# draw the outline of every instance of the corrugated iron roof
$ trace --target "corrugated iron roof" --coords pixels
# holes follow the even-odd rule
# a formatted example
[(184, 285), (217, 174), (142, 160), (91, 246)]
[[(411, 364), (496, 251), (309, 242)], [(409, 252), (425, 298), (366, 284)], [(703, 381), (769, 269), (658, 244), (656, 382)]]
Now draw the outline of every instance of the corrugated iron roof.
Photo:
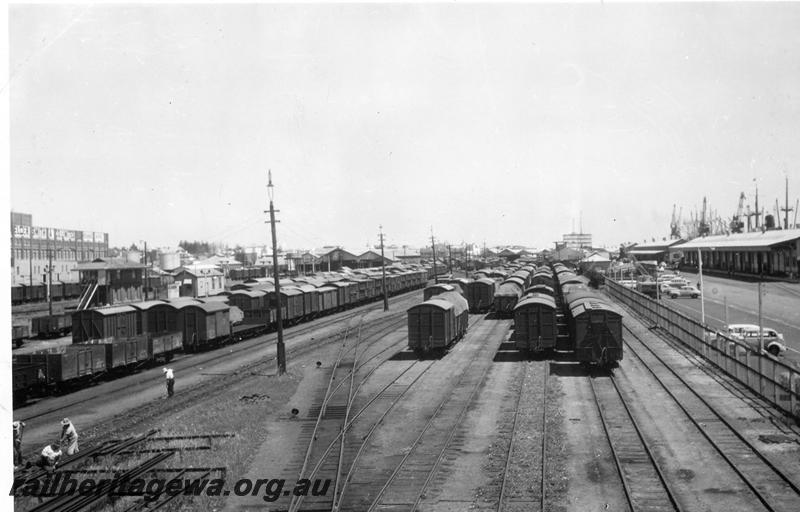
[(454, 308), (454, 304), (448, 301), (441, 299), (437, 298), (433, 298), (424, 302), (411, 307), (408, 311), (419, 308), (430, 307), (435, 307), (444, 310), (448, 310)]
[(235, 291), (231, 293), (231, 296), (238, 295), (242, 295), (247, 296), (252, 298), (263, 297), (267, 295), (267, 293), (263, 291), (259, 290), (245, 290), (241, 289)]
[(137, 310), (129, 305), (122, 305), (118, 306), (112, 306), (94, 309), (89, 311), (105, 316), (106, 316), (124, 313), (134, 312)]
[(220, 311), (229, 311), (229, 306), (221, 302), (198, 303), (192, 302), (185, 302), (181, 303), (174, 303), (175, 309), (183, 309), (191, 307), (199, 308), (207, 313), (212, 313)]
[(515, 311), (521, 308), (529, 305), (538, 304), (545, 305), (555, 310), (556, 306), (555, 299), (551, 296), (546, 294), (538, 293), (533, 293), (523, 297), (517, 304), (514, 309)]
[(157, 299), (159, 300), (152, 300), (135, 303), (131, 304), (131, 306), (139, 310), (143, 311), (159, 305), (167, 305), (171, 306), (172, 305), (163, 300)]
[(694, 249), (737, 249), (737, 248), (754, 250), (760, 248), (767, 248), (778, 244), (790, 242), (800, 239), (800, 229), (792, 229), (790, 230), (776, 230), (725, 235), (718, 235), (696, 238), (683, 244), (673, 246), (671, 249), (679, 250)]

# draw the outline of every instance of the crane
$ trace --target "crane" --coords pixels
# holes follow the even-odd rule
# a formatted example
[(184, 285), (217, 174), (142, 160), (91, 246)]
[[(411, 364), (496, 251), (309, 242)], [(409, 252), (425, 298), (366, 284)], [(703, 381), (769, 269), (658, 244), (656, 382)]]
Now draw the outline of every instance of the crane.
[(671, 230), (670, 237), (672, 239), (681, 239), (680, 220), (682, 212), (682, 206), (680, 212), (676, 217), (676, 206), (674, 203), (670, 226)]
[[(736, 213), (733, 217), (730, 223), (730, 231), (733, 233), (742, 233), (744, 226), (744, 222), (742, 221), (743, 215), (745, 196), (745, 192), (741, 192), (739, 199), (738, 207)], [(749, 223), (749, 216), (748, 218), (748, 225)]]
[(700, 220), (698, 228), (698, 236), (702, 237), (709, 235), (711, 231), (711, 227), (707, 219), (707, 199), (704, 195), (703, 202), (703, 206)]

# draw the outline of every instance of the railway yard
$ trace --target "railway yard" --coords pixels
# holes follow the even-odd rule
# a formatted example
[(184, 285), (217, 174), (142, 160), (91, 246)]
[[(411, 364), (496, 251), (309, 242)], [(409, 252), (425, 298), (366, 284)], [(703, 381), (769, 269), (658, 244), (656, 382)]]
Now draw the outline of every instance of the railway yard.
[[(15, 510), (251, 510), (446, 511), (623, 510), (800, 511), (800, 429), (796, 422), (675, 338), (601, 291), (591, 297), (595, 313), (601, 300), (620, 314), (621, 358), (594, 355), (590, 362), (552, 333), (553, 349), (528, 352), (515, 334), (523, 318), (489, 312), (466, 312), (469, 327), (445, 350), (409, 350), (409, 331), (421, 329), (408, 311), (423, 301), (419, 286), (391, 297), (387, 312), (378, 301), (366, 303), (286, 328), (287, 374), (276, 374), (276, 334), (268, 333), (194, 354), (176, 354), (170, 364), (176, 375), (176, 396), (166, 397), (160, 365), (145, 366), (113, 380), (101, 380), (70, 393), (33, 400), (15, 410), (15, 418), (26, 422), (23, 450), (26, 459), (34, 461), (41, 445), (56, 441), (60, 418), (69, 417), (79, 430), (81, 452), (64, 458), (53, 475), (33, 467), (16, 473)], [(86, 495), (34, 495), (57, 476), (96, 483)], [(157, 483), (141, 492), (114, 492), (113, 482), (127, 478)], [(207, 484), (203, 492), (166, 491), (170, 479)], [(734, 283), (707, 281), (707, 285), (734, 297)], [(555, 278), (555, 289), (567, 288), (574, 278), (569, 272)], [(574, 304), (568, 292), (558, 292), (556, 301)], [(781, 293), (796, 293), (792, 285), (780, 285)], [(678, 307), (692, 309), (695, 300), (684, 300)], [(430, 301), (444, 310), (443, 299)], [(733, 298), (733, 307), (746, 308)]]

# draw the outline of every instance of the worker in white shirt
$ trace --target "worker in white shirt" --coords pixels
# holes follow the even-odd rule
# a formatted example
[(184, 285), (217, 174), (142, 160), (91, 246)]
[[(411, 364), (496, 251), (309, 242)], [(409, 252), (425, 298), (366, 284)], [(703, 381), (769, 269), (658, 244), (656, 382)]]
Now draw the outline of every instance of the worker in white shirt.
[(13, 421), (13, 430), (14, 462), (14, 466), (16, 470), (22, 463), (22, 452), (21, 447), (23, 430), (26, 425), (23, 421)]
[(67, 455), (72, 455), (78, 452), (78, 434), (73, 424), (68, 418), (64, 418), (61, 422), (62, 427), (60, 443), (63, 450), (65, 450)]
[(166, 380), (166, 384), (168, 397), (173, 396), (174, 390), (174, 373), (172, 368), (162, 368), (165, 375)]
[(57, 444), (48, 444), (43, 448), (38, 465), (44, 469), (50, 471), (54, 470), (62, 454), (62, 453)]

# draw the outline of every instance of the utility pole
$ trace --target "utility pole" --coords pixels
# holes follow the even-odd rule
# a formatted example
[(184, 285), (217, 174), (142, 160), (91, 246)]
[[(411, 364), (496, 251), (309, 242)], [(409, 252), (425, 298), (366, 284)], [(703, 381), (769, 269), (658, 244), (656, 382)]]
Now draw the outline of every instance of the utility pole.
[(148, 273), (147, 250), (147, 243), (148, 242), (144, 241), (144, 261), (145, 267), (143, 272), (144, 274), (144, 293), (145, 301), (147, 301), (149, 296), (148, 293), (149, 278)]
[(278, 375), (283, 375), (286, 371), (286, 361), (285, 348), (283, 338), (282, 313), (282, 303), (280, 291), (277, 250), (275, 210), (273, 205), (274, 187), (271, 180), (271, 169), (268, 173), (268, 183), (269, 209), (271, 230), (273, 261), (274, 285), (275, 290), (276, 306), (277, 342), (277, 353)]
[(48, 305), (49, 316), (52, 316), (52, 296), (51, 292), (52, 274), (52, 249), (48, 248), (48, 259), (49, 261), (47, 269), (48, 269), (47, 287), (47, 291)]
[(29, 231), (29, 245), (28, 249), (29, 263), (29, 285), (33, 288), (33, 267), (32, 263), (33, 257), (33, 227), (28, 225)]
[(438, 284), (438, 277), (436, 265), (436, 258), (435, 243), (432, 226), (431, 227), (431, 239), (433, 258), (433, 265), (434, 279), (436, 284)]
[(386, 285), (385, 259), (384, 256), (384, 235), (382, 232), (382, 225), (379, 226), (380, 236), (381, 252), (382, 274), (383, 302), (384, 302), (384, 311), (388, 311), (389, 308), (388, 303), (388, 297)]
[(763, 368), (762, 362), (764, 349), (763, 340), (762, 313), (762, 304), (763, 282), (759, 281), (758, 284), (758, 313), (759, 343), (759, 351), (758, 355), (759, 369), (759, 394), (762, 390)]
[(699, 281), (700, 286), (701, 304), (701, 323), (704, 328), (705, 326), (705, 318), (704, 295), (703, 277), (702, 270), (702, 257), (700, 248), (697, 249), (698, 257)]
[(447, 245), (448, 251), (448, 267), (449, 271), (452, 275), (453, 272), (452, 261), (452, 252), (451, 245), (449, 244)]

